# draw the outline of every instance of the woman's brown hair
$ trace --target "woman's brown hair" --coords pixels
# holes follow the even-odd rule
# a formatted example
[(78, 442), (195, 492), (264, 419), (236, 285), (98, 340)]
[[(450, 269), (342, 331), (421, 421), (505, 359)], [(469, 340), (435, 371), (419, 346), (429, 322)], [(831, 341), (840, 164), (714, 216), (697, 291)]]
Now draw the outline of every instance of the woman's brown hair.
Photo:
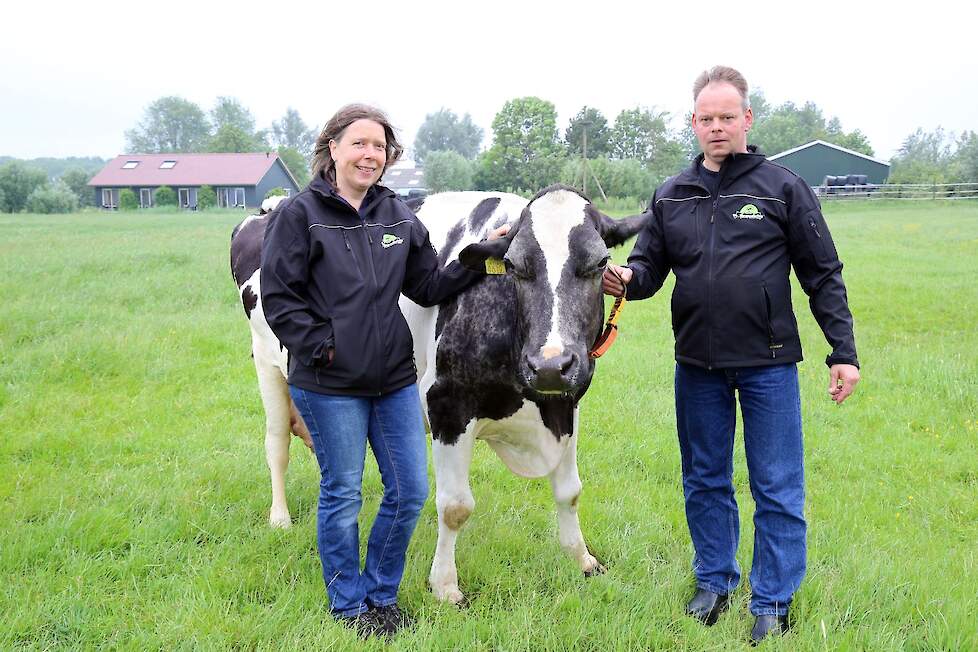
[(394, 129), (384, 112), (374, 107), (363, 104), (349, 104), (339, 109), (326, 124), (315, 142), (311, 170), (314, 177), (321, 174), (331, 183), (335, 184), (335, 163), (331, 156), (329, 144), (331, 140), (339, 140), (347, 127), (358, 120), (364, 119), (374, 121), (384, 128), (386, 143), (386, 154), (385, 171), (399, 159), (403, 151), (395, 136)]

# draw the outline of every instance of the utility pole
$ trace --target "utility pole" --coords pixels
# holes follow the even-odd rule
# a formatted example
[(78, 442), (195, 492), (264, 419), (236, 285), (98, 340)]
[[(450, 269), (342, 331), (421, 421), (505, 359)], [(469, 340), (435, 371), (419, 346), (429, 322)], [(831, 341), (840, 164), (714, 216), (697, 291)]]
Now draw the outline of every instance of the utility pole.
[(587, 181), (589, 173), (594, 180), (603, 199), (607, 202), (607, 198), (599, 181), (589, 166), (587, 155), (587, 139), (588, 127), (593, 123), (587, 117), (587, 108), (586, 105), (583, 109), (584, 120), (579, 123), (583, 127), (582, 150), (582, 192), (587, 197)]

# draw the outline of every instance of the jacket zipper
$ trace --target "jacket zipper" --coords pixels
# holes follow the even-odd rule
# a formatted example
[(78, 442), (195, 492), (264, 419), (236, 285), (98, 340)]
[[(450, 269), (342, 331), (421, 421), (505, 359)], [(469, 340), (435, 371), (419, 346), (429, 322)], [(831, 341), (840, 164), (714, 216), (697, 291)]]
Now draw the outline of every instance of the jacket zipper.
[(767, 317), (767, 323), (769, 338), (769, 349), (771, 353), (772, 360), (776, 358), (776, 349), (781, 348), (780, 345), (775, 344), (775, 336), (773, 328), (773, 312), (771, 299), (765, 283), (762, 287), (765, 301)]
[(713, 295), (713, 287), (714, 283), (713, 272), (715, 236), (714, 220), (719, 198), (719, 188), (718, 188), (716, 197), (713, 199), (710, 218), (710, 237), (709, 260), (708, 287), (708, 354), (707, 366), (708, 370), (712, 370), (713, 360), (713, 303), (712, 299)]
[[(359, 215), (368, 244), (368, 256), (367, 256), (373, 282), (371, 309), (375, 324), (376, 339), (378, 347), (377, 352), (377, 359), (380, 360), (384, 359), (383, 352), (383, 341), (380, 330), (380, 320), (377, 310), (376, 300), (380, 290), (380, 287), (373, 258), (373, 253), (372, 249), (373, 241), (368, 228), (364, 217)], [(382, 385), (375, 385), (375, 392), (377, 396), (382, 395)], [(381, 370), (377, 377), (378, 381), (383, 377), (383, 370)]]

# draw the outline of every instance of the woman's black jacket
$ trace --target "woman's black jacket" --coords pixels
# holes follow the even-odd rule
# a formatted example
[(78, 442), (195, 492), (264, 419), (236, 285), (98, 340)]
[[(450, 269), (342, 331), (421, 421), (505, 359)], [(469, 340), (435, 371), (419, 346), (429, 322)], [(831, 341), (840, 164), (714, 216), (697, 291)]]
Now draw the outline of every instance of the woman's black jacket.
[[(289, 352), (289, 384), (321, 393), (367, 396), (385, 394), (416, 382), (412, 335), (397, 303), (401, 292), (425, 307), (440, 303), (480, 278), (481, 274), (464, 269), (456, 260), (441, 270), (427, 231), (412, 211), (387, 188), (376, 185), (369, 189), (358, 212), (325, 180), (318, 176), (301, 193), (283, 203), (268, 221), (263, 244), (260, 281), (263, 313), (273, 332)], [(335, 349), (331, 363), (326, 351)]]

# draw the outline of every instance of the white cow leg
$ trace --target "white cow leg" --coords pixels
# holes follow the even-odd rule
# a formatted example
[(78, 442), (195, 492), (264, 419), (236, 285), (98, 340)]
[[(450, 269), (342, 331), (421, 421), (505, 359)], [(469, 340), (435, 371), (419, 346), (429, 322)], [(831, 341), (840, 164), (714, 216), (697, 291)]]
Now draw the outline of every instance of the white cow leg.
[(271, 527), (289, 528), (292, 522), (286, 499), (285, 484), (286, 472), (289, 462), (290, 428), (290, 400), (287, 383), (278, 370), (274, 368), (264, 370), (258, 367), (258, 377), (266, 418), (266, 431), (265, 442), (266, 458), (271, 477), (272, 499), (269, 520)]
[(559, 464), (549, 475), (557, 512), (559, 541), (563, 550), (576, 561), (585, 575), (591, 576), (603, 573), (605, 569), (589, 551), (583, 537), (580, 527), (577, 509), (578, 500), (583, 486), (578, 473), (576, 459), (577, 425), (577, 415), (575, 410), (575, 422), (574, 433)]
[(429, 585), (435, 597), (439, 600), (459, 604), (464, 597), (459, 588), (455, 556), (455, 547), (459, 531), (474, 509), (475, 502), (469, 484), (469, 473), (474, 439), (474, 422), (454, 445), (444, 445), (435, 440), (432, 444), (432, 450), (436, 480), (436, 504), (438, 516), (438, 540), (429, 578)]

